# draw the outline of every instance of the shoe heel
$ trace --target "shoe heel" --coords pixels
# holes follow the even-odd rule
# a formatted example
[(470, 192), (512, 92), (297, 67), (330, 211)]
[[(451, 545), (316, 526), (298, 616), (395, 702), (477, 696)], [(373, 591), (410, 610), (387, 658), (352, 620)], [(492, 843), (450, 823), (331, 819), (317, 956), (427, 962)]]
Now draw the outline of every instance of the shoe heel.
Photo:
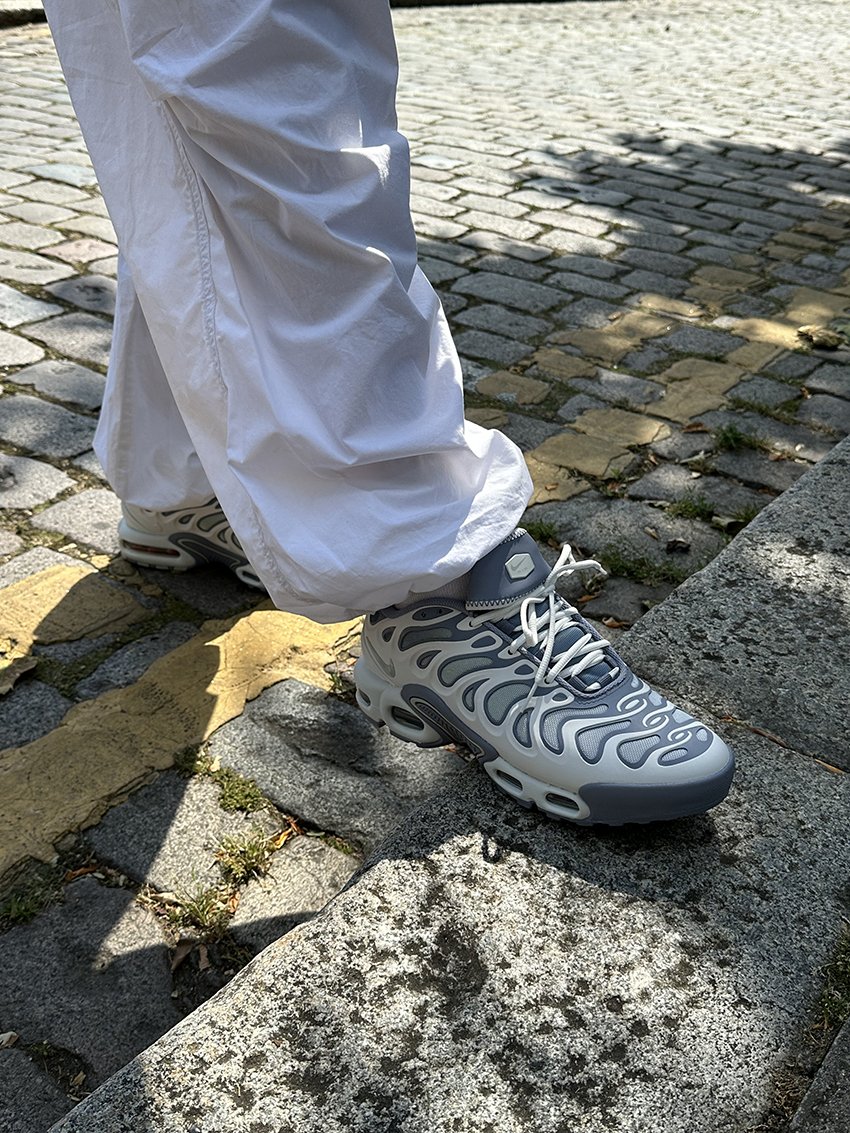
[(356, 699), (359, 707), (371, 722), (377, 726), (385, 725), (396, 738), (425, 747), (443, 746), (453, 741), (418, 715), (403, 698), (400, 690), (373, 672), (360, 657), (354, 665), (353, 675), (356, 688)]
[(127, 560), (138, 565), (175, 571), (186, 571), (198, 565), (198, 560), (184, 549), (177, 546), (166, 536), (149, 533), (135, 529), (122, 519), (118, 524), (119, 547), (121, 556)]

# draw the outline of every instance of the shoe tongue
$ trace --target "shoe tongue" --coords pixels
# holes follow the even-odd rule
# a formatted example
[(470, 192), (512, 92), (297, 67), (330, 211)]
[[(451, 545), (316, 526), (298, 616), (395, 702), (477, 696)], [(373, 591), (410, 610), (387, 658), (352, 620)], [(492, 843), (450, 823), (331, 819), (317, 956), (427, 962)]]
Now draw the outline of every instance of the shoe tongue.
[[(466, 602), (467, 609), (471, 611), (494, 610), (508, 606), (536, 590), (546, 581), (551, 569), (541, 554), (533, 538), (519, 528), (515, 533), (478, 562), (470, 573)], [(604, 686), (617, 674), (616, 666), (606, 658), (569, 680), (583, 691), (594, 685)], [(564, 652), (586, 634), (586, 629), (577, 623), (562, 630), (555, 637), (554, 656)], [(516, 613), (501, 622), (508, 629), (517, 633), (520, 629), (520, 616)], [(542, 657), (543, 644), (537, 650)]]
[(518, 529), (514, 534), (496, 547), (477, 563), (470, 573), (466, 602), (467, 610), (497, 609), (509, 605), (539, 588), (546, 581), (551, 569), (541, 554), (533, 538), (525, 531)]

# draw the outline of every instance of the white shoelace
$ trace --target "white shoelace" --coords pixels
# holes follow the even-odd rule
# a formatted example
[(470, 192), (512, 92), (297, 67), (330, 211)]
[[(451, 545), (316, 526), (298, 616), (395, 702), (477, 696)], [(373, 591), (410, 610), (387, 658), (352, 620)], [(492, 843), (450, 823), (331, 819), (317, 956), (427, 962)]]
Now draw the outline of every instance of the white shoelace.
[[(575, 560), (570, 544), (564, 544), (557, 562), (539, 590), (522, 600), (518, 607), (522, 632), (511, 642), (510, 652), (518, 652), (523, 646), (531, 650), (544, 640), (544, 651), (526, 701), (530, 702), (540, 684), (552, 684), (560, 675), (570, 679), (599, 663), (606, 661), (604, 649), (611, 644), (605, 639), (595, 639), (586, 631), (552, 663), (552, 658), (558, 633), (570, 628), (579, 628), (578, 612), (556, 593), (556, 585), (561, 578), (579, 570), (592, 569), (606, 577), (607, 573), (596, 560)], [(517, 606), (500, 612), (502, 617), (511, 616), (517, 612)], [(585, 691), (592, 691), (600, 687), (598, 682), (593, 682)], [(615, 666), (612, 670), (612, 679), (618, 674), (619, 668)], [(541, 611), (537, 610), (540, 603), (546, 607)]]

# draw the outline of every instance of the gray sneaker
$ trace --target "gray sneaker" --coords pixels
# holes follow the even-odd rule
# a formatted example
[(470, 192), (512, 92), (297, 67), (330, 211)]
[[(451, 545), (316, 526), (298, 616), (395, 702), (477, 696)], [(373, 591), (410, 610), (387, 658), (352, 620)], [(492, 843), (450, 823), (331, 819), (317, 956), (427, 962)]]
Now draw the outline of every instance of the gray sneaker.
[(126, 559), (138, 565), (183, 572), (201, 564), (220, 563), (228, 567), (247, 585), (263, 590), (263, 585), (251, 566), (236, 536), (216, 499), (212, 499), (202, 505), (160, 512), (122, 503), (122, 517), (118, 527), (120, 554)]
[(480, 561), (471, 572), (467, 602), (434, 596), (404, 607), (392, 607), (369, 616), (364, 623), (361, 655), (354, 668), (358, 705), (375, 724), (385, 724), (394, 735), (425, 747), (459, 742), (477, 754), (496, 784), (521, 804), (581, 824), (643, 823), (701, 813), (721, 802), (730, 788), (734, 767), (733, 753), (710, 729), (674, 705), (636, 676), (612, 648), (554, 589), (560, 576), (600, 565), (590, 560), (577, 562), (567, 545), (551, 570), (528, 533), (519, 530)]

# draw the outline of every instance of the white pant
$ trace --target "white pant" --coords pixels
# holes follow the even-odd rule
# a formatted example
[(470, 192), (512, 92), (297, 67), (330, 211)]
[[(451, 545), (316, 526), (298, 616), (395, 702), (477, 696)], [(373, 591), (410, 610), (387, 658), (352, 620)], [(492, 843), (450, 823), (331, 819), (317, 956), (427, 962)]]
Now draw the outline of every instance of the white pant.
[(464, 422), (459, 363), (438, 299), (418, 267), (409, 207), (409, 157), (395, 120), (396, 54), (387, 0), (47, 0), (46, 7), (73, 100), (121, 246), (115, 339), (96, 447), (110, 483), (125, 502), (161, 510), (218, 498), (255, 569), (278, 607), (325, 622), (382, 607), (456, 578), (512, 530), (528, 499), (530, 485), (521, 454), (505, 436)]

